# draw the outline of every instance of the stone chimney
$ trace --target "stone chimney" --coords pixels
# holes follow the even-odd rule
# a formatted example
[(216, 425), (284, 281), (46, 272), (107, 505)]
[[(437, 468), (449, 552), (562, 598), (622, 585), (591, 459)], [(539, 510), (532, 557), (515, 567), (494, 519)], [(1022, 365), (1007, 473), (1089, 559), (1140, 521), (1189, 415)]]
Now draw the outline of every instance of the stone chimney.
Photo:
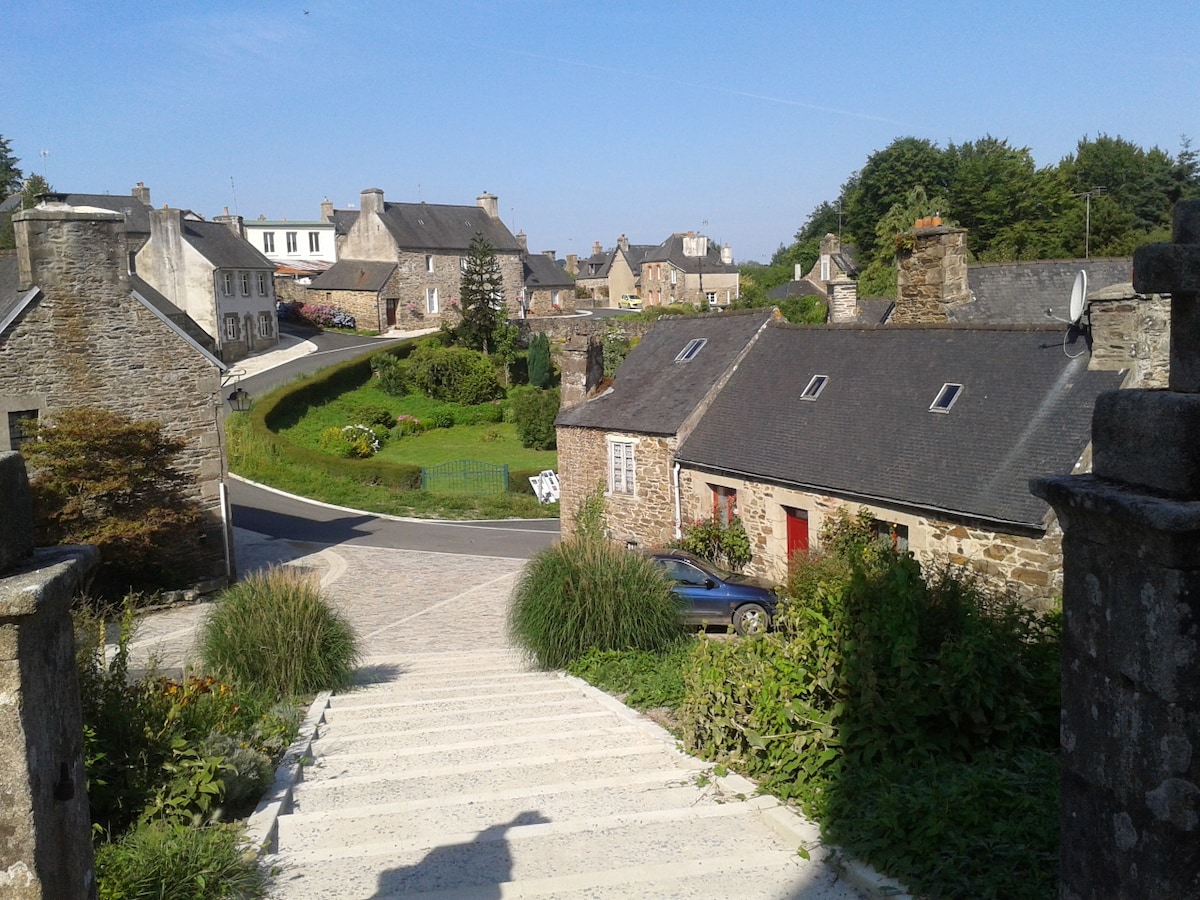
[(385, 210), (384, 191), (378, 188), (369, 188), (362, 191), (360, 195), (360, 211), (363, 213), (374, 213), (381, 216)]
[(320, 205), (320, 217), (322, 222), (329, 222), (333, 221), (334, 209), (332, 202), (325, 196)]
[(245, 239), (244, 219), (239, 215), (230, 215), (228, 207), (224, 207), (223, 215), (213, 217), (213, 221), (227, 226), (236, 234), (241, 238)]
[(618, 239), (617, 243), (621, 250), (625, 252), (629, 252), (629, 240), (625, 234), (621, 234)]
[(897, 324), (930, 324), (948, 321), (947, 309), (970, 301), (970, 295), (967, 276), (966, 244), (966, 230), (942, 225), (940, 218), (931, 217), (918, 220), (913, 229), (898, 236), (898, 295), (891, 321)]
[(577, 254), (571, 253), (566, 255), (566, 271), (573, 276), (578, 274), (579, 270)]
[(584, 402), (603, 377), (604, 367), (602, 342), (599, 338), (585, 333), (575, 333), (567, 338), (560, 355), (561, 379), (560, 408), (564, 409)]
[(720, 256), (722, 264), (730, 267), (733, 263), (732, 251), (728, 243), (724, 243), (722, 246)]
[(18, 290), (25, 291), (37, 285), (48, 291), (58, 286), (77, 293), (81, 285), (88, 285), (88, 293), (96, 295), (99, 310), (99, 298), (111, 296), (108, 287), (123, 295), (129, 293), (128, 248), (123, 214), (115, 212), (81, 211), (52, 201), (31, 209), (18, 212), (12, 217), (18, 262)]
[(516, 235), (516, 238), (523, 252), (528, 252), (528, 241), (526, 233), (520, 229)]
[(544, 250), (541, 254), (553, 261), (557, 262), (557, 256), (555, 250)]
[(131, 195), (142, 203), (147, 206), (151, 206), (150, 189), (141, 182), (138, 182), (136, 186), (131, 190)]
[(477, 197), (477, 205), (486, 212), (488, 216), (495, 220), (499, 220), (498, 196), (485, 191)]
[(1087, 313), (1091, 342), (1089, 369), (1112, 371), (1126, 369), (1128, 373), (1123, 388), (1163, 388), (1167, 386), (1170, 354), (1170, 298), (1159, 295), (1144, 296), (1136, 292), (1131, 283), (1110, 285), (1088, 294)]
[(593, 246), (592, 255), (597, 256), (602, 254), (602, 247), (599, 241), (594, 241)]
[(829, 323), (847, 323), (857, 321), (857, 283), (852, 279), (838, 279), (827, 282), (828, 295)]

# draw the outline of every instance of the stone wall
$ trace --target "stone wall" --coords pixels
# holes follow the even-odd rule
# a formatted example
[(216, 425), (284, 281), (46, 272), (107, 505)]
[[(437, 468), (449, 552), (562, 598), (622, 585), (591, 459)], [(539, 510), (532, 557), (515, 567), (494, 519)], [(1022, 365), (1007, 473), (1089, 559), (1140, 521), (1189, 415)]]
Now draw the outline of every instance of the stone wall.
[(1092, 342), (1089, 369), (1106, 370), (1129, 369), (1129, 374), (1123, 386), (1129, 388), (1161, 388), (1167, 386), (1170, 348), (1170, 298), (1157, 295), (1145, 297), (1135, 292), (1130, 283), (1112, 285), (1088, 295), (1088, 316)]
[(843, 510), (852, 515), (863, 506), (878, 520), (908, 528), (909, 548), (922, 563), (941, 564), (948, 562), (982, 576), (990, 586), (1012, 593), (1035, 607), (1048, 606), (1062, 590), (1061, 533), (1052, 515), (1045, 537), (997, 533), (977, 526), (947, 522), (909, 512), (802, 491), (776, 485), (685, 469), (681, 473), (681, 510), (684, 523), (707, 519), (712, 516), (712, 487), (719, 486), (737, 490), (737, 509), (747, 533), (754, 556), (746, 572), (782, 582), (787, 576), (787, 508), (807, 512), (810, 548), (819, 548), (819, 536), (827, 520)]
[[(592, 429), (559, 427), (558, 431), (561, 531), (564, 540), (574, 534), (576, 517), (583, 500), (600, 485), (605, 488), (605, 525), (611, 538), (620, 542), (643, 547), (660, 547), (674, 538), (674, 501), (672, 475), (673, 456), (678, 444), (675, 439), (613, 433)], [(635, 489), (633, 495), (609, 491), (607, 482), (609, 438), (634, 441)]]
[(917, 227), (901, 236), (903, 245), (898, 254), (898, 295), (891, 322), (897, 324), (925, 324), (947, 322), (946, 308), (970, 301), (966, 251), (966, 230), (938, 225), (933, 227)]
[(43, 416), (73, 407), (87, 406), (110, 409), (136, 419), (162, 422), (166, 434), (185, 443), (176, 465), (189, 481), (187, 493), (201, 508), (205, 527), (189, 550), (195, 568), (188, 576), (197, 583), (226, 577), (225, 536), (219, 485), (225, 474), (219, 427), (221, 392), (219, 369), (152, 311), (132, 297), (126, 268), (124, 234), (120, 216), (35, 209), (14, 216), (24, 288), (36, 284), (42, 292), (7, 330), (0, 360), (0, 447), (11, 447), (7, 413), (33, 411)]

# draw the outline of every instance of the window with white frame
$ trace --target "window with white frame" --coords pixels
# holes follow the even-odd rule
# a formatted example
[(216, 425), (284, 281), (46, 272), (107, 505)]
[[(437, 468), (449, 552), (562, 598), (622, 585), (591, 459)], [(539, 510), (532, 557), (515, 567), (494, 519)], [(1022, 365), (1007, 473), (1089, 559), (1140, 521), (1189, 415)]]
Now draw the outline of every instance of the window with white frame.
[(309, 251), (312, 253), (320, 253), (320, 232), (309, 232), (308, 235)]
[(233, 294), (233, 278), (232, 273), (227, 272), (222, 274), (222, 281), (223, 293), (228, 296)]
[(268, 338), (272, 336), (272, 315), (268, 313), (260, 313), (258, 317), (258, 336), (264, 338)]
[(714, 291), (705, 291), (706, 302), (710, 305), (716, 305), (717, 301), (717, 293)]
[(427, 273), (434, 273), (434, 259), (433, 255), (427, 254), (425, 257), (425, 269)]
[(710, 484), (709, 486), (712, 492), (713, 518), (723, 525), (731, 524), (734, 518), (738, 515), (737, 498), (737, 489), (727, 486)]
[(249, 273), (243, 272), (240, 276), (241, 294), (248, 296), (250, 292), (250, 277)]
[(671, 267), (670, 274), (670, 282), (673, 286), (677, 284), (677, 270)]
[(267, 253), (273, 253), (275, 249), (275, 232), (264, 232), (262, 236), (263, 240), (263, 250)]
[(230, 341), (237, 340), (239, 332), (238, 321), (237, 315), (227, 315), (224, 320), (224, 335), (225, 339)]
[(265, 273), (257, 273), (257, 290), (259, 295), (265, 296), (267, 292), (267, 282)]
[(437, 287), (426, 288), (426, 309), (428, 314), (435, 314), (439, 312), (439, 297)]
[(635, 443), (631, 441), (610, 440), (608, 444), (608, 472), (609, 488), (612, 493), (627, 494), (631, 495), (635, 493)]
[(286, 251), (289, 253), (296, 253), (298, 247), (297, 234), (299, 233), (290, 231), (285, 233), (286, 243)]

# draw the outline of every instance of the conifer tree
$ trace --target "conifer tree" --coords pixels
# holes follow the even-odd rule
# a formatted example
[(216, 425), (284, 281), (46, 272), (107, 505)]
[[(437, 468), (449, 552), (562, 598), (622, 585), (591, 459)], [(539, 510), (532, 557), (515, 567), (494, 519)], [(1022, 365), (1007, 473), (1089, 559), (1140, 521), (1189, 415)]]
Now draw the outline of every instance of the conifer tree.
[(478, 231), (471, 241), (461, 279), (460, 296), (462, 311), (462, 320), (456, 330), (459, 341), (467, 347), (488, 353), (497, 324), (502, 319), (505, 306), (502, 276), (494, 248)]

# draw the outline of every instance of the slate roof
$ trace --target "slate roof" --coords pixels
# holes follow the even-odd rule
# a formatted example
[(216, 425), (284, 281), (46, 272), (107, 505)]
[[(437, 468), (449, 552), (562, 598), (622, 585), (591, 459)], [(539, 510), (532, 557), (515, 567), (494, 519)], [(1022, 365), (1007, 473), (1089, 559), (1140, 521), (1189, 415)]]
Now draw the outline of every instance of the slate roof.
[[(555, 424), (657, 435), (674, 435), (772, 316), (771, 310), (756, 310), (661, 318), (629, 354), (615, 374), (612, 389), (600, 396), (560, 412)], [(706, 339), (702, 349), (689, 362), (675, 362), (676, 357), (693, 339)]]
[[(579, 260), (578, 279), (604, 278), (608, 276), (615, 253), (615, 251), (607, 251)], [(595, 272), (591, 272), (592, 265), (596, 267)]]
[(739, 270), (736, 265), (726, 264), (721, 260), (721, 251), (710, 239), (707, 244), (707, 254), (703, 257), (695, 257), (685, 256), (683, 250), (683, 242), (685, 235), (676, 232), (656, 247), (647, 252), (640, 262), (668, 262), (685, 273), (735, 273)]
[(149, 215), (150, 207), (131, 195), (92, 194), (79, 193), (69, 193), (60, 195), (66, 204), (73, 207), (94, 207), (124, 214), (127, 233), (149, 235), (150, 231)]
[(1130, 282), (1132, 257), (1094, 259), (1048, 260), (1014, 263), (988, 263), (971, 265), (968, 269), (968, 283), (974, 299), (970, 303), (948, 310), (952, 322), (1000, 324), (1044, 324), (1050, 321), (1044, 312), (1049, 306), (1056, 316), (1066, 320), (1073, 283), (1080, 269), (1087, 272), (1089, 292), (1112, 284)]
[(546, 289), (569, 288), (574, 286), (574, 281), (557, 262), (544, 255), (533, 255), (523, 258), (523, 277), (525, 286), (531, 290), (540, 289)]
[(18, 290), (18, 262), (16, 250), (0, 250), (0, 322), (4, 321), (16, 306), (22, 295)]
[[(479, 205), (451, 205), (420, 203), (401, 203), (385, 202), (382, 220), (399, 248), (407, 250), (427, 250), (465, 253), (476, 233), (480, 232), (497, 252), (523, 251), (521, 243), (501, 221), (492, 218)], [(338, 234), (345, 234), (361, 211), (334, 211), (334, 222)]]
[(225, 224), (191, 219), (185, 213), (181, 222), (181, 233), (184, 240), (193, 247), (210, 263), (216, 268), (267, 269), (274, 271), (275, 265), (264, 255)]
[(130, 275), (131, 288), (135, 291), (149, 304), (165, 316), (180, 330), (214, 356), (218, 353), (214, 338), (202, 328), (185, 312), (175, 305), (156, 289), (137, 275)]
[(357, 260), (347, 259), (336, 262), (323, 273), (311, 280), (310, 289), (332, 291), (341, 290), (377, 292), (381, 290), (397, 266), (396, 262)]
[[(1088, 372), (1088, 355), (1079, 346), (1065, 346), (1062, 330), (943, 327), (807, 327), (774, 324), (767, 328), (678, 452), (679, 461), (690, 466), (738, 474), (821, 493), (993, 524), (1039, 529), (1048, 506), (1028, 492), (1028, 479), (1039, 474), (1069, 474), (1089, 441), (1092, 410), (1098, 393), (1120, 387), (1122, 372)], [(963, 384), (962, 392), (947, 414), (928, 410), (945, 383)], [(801, 393), (815, 374), (829, 379), (816, 401), (800, 400)]]
[(768, 299), (781, 300), (793, 297), (817, 296), (823, 299), (827, 298), (827, 290), (823, 283), (807, 278), (799, 280), (793, 280), (777, 286), (767, 291), (766, 295)]

